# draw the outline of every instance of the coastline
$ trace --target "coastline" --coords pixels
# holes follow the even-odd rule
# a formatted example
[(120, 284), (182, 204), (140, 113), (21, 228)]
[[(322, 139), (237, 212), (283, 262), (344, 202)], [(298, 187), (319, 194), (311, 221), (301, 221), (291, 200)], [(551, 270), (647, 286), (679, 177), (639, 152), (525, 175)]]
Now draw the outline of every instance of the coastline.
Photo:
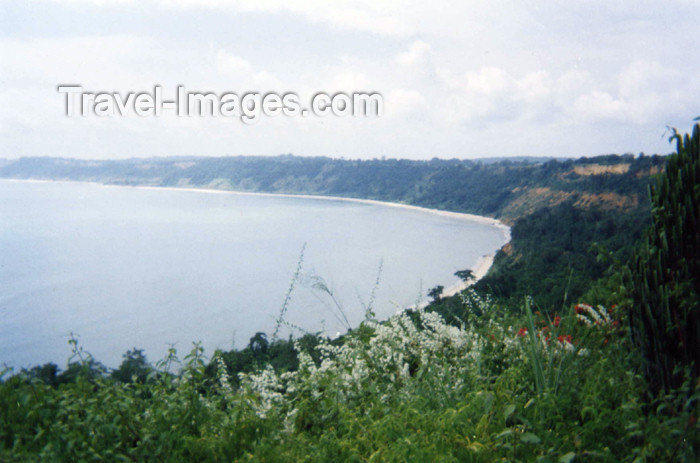
[[(426, 213), (449, 218), (469, 221), (493, 226), (502, 230), (506, 240), (504, 246), (510, 242), (510, 227), (497, 219), (472, 214), (455, 212), (428, 208), (401, 203), (366, 199), (323, 195), (251, 192), (221, 189), (184, 187), (135, 185), (118, 185), (108, 184), (90, 181), (0, 178), (0, 181), (39, 183), (54, 183), (89, 184), (106, 188), (126, 188), (148, 190), (183, 191), (208, 194), (230, 194), (244, 196), (276, 197), (285, 198), (318, 199), (318, 200), (352, 202), (373, 205), (398, 208)], [(474, 278), (467, 282), (461, 281), (443, 290), (441, 297), (449, 297), (457, 294), (477, 282), (487, 274), (494, 262), (494, 254), (480, 256), (472, 270)], [(428, 299), (418, 303), (418, 307), (424, 307), (428, 305)]]
[(450, 287), (443, 290), (441, 297), (448, 297), (453, 296), (473, 285), (486, 275), (493, 264), (495, 255), (484, 255), (480, 257), (472, 270), (474, 278), (466, 282), (462, 281)]
[[(366, 199), (335, 196), (304, 194), (253, 192), (233, 190), (204, 188), (180, 187), (140, 186), (125, 186), (129, 188), (152, 190), (185, 191), (212, 194), (232, 194), (244, 196), (256, 196), (289, 198), (312, 199), (331, 201), (340, 201), (392, 207), (428, 213), (444, 217), (471, 221), (494, 226), (510, 230), (510, 228), (499, 220), (493, 218), (471, 214), (448, 211), (428, 208), (401, 203)], [(121, 185), (97, 184), (108, 187), (121, 187)]]
[(439, 216), (475, 222), (490, 225), (507, 230), (509, 239), (510, 227), (499, 220), (489, 217), (472, 214), (435, 209), (395, 202), (336, 196), (305, 194), (254, 192), (234, 190), (206, 188), (138, 185), (123, 185), (109, 184), (91, 181), (62, 180), (30, 179), (0, 178), (0, 180), (12, 182), (45, 183), (57, 183), (88, 184), (108, 188), (126, 188), (148, 190), (183, 191), (210, 194), (229, 194), (245, 196), (279, 197), (284, 198), (318, 199), (319, 200), (352, 202), (366, 204), (399, 208), (433, 214)]
[[(463, 291), (473, 285), (485, 276), (493, 265), (495, 255), (490, 254), (481, 256), (477, 261), (472, 270), (474, 278), (468, 281), (462, 281), (444, 289), (440, 296), (442, 298), (452, 297)], [(428, 306), (430, 301), (427, 297), (415, 306), (411, 306), (405, 309), (422, 309)]]

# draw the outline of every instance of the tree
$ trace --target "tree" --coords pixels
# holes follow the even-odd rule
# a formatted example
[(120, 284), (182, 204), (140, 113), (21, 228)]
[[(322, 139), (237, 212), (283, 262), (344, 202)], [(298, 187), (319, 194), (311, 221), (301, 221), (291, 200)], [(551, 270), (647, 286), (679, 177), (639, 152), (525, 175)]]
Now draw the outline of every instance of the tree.
[(78, 362), (70, 362), (65, 371), (61, 372), (56, 378), (56, 384), (63, 384), (72, 383), (78, 380), (78, 378), (83, 378), (91, 382), (103, 377), (107, 371), (106, 367), (90, 356), (85, 359)]
[(444, 289), (444, 286), (440, 285), (438, 285), (430, 290), (427, 295), (432, 298), (434, 303), (436, 303), (440, 302), (442, 293)]
[(264, 332), (258, 332), (249, 340), (249, 348), (254, 354), (259, 355), (264, 355), (267, 353), (269, 346), (269, 342), (267, 336)]
[(145, 382), (150, 371), (151, 371), (151, 367), (148, 363), (143, 353), (143, 350), (134, 348), (123, 355), (123, 360), (120, 366), (111, 372), (111, 377), (116, 380), (125, 383), (130, 383), (134, 382), (141, 383)]
[(56, 364), (52, 363), (47, 363), (42, 366), (36, 366), (30, 369), (27, 373), (30, 378), (35, 378), (42, 381), (46, 384), (53, 386), (57, 385), (57, 379), (59, 370)]
[(475, 277), (473, 271), (469, 269), (465, 269), (467, 270), (459, 270), (453, 274), (462, 280), (466, 283), (470, 281), (475, 279)]

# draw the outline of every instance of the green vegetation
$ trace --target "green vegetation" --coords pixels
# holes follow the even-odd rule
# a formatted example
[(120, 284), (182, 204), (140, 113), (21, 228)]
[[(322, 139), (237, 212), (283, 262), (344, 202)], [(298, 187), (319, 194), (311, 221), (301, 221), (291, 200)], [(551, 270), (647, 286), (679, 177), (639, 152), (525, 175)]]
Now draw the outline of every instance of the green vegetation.
[[(127, 382), (95, 372), (87, 356), (72, 363), (81, 372), (72, 382), (53, 386), (26, 371), (0, 382), (0, 458), (6, 461), (381, 461), (392, 460), (431, 461), (693, 461), (700, 451), (697, 417), (700, 390), (684, 385), (682, 401), (675, 392), (653, 401), (653, 410), (641, 399), (648, 386), (639, 371), (639, 360), (619, 319), (608, 318), (601, 324), (579, 322), (574, 312), (551, 321), (530, 312), (529, 318), (501, 317), (490, 303), (472, 295), (472, 304), (480, 305), (481, 316), (460, 327), (445, 324), (438, 314), (426, 311), (407, 312), (382, 323), (368, 322), (336, 342), (319, 339), (316, 348), (296, 344), (296, 368), (285, 370), (260, 362), (258, 370), (231, 378), (227, 355), (218, 351), (207, 364), (198, 345), (183, 360), (182, 370), (175, 352), (151, 369), (143, 383), (136, 374)], [(253, 339), (245, 356), (264, 355), (265, 341)]]
[(568, 302), (574, 301), (588, 291), (596, 280), (603, 277), (613, 261), (626, 261), (631, 256), (635, 240), (641, 236), (644, 228), (648, 223), (648, 207), (637, 207), (628, 211), (606, 211), (599, 207), (582, 208), (575, 205), (572, 199), (550, 208), (542, 208), (516, 221), (511, 230), (512, 244), (496, 255), (493, 271), (477, 283), (477, 288), (490, 291), (495, 295), (513, 303), (521, 302), (525, 296), (531, 296), (536, 306), (548, 311), (557, 311)]
[(416, 161), (389, 159), (363, 161), (285, 155), (273, 157), (176, 158), (135, 159), (119, 161), (88, 161), (54, 158), (23, 158), (0, 165), (0, 178), (90, 181), (112, 184), (162, 186), (183, 186), (256, 192), (328, 195), (399, 202), (433, 208), (492, 216), (508, 220), (523, 216), (537, 208), (559, 203), (563, 199), (576, 197), (583, 207), (587, 202), (626, 208), (638, 202), (637, 194), (646, 195), (647, 178), (663, 166), (665, 159), (659, 156), (608, 155), (576, 160), (537, 162), (507, 160), (489, 163), (466, 160), (444, 160)]
[[(441, 298), (435, 290), (433, 303), (424, 309), (407, 311), (380, 323), (370, 319), (336, 340), (312, 335), (284, 341), (258, 332), (244, 350), (205, 355), (198, 343), (181, 361), (175, 350), (151, 367), (139, 349), (128, 351), (120, 368), (109, 372), (71, 340), (75, 354), (63, 373), (50, 364), (13, 374), (5, 372), (0, 383), (0, 461), (461, 461), (620, 462), (697, 461), (700, 457), (700, 380), (697, 355), (700, 270), (698, 266), (699, 149), (700, 127), (691, 136), (679, 138), (678, 153), (670, 158), (665, 173), (660, 159), (609, 156), (592, 160), (509, 165), (432, 161), (419, 168), (407, 162), (397, 171), (420, 179), (399, 188), (412, 190), (416, 204), (430, 182), (444, 181), (457, 195), (440, 197), (437, 182), (431, 190), (435, 204), (467, 204), (471, 195), (455, 186), (471, 175), (494, 180), (499, 173), (513, 176), (501, 196), (486, 192), (476, 207), (512, 221), (513, 242), (498, 255), (493, 273), (455, 297)], [(372, 187), (397, 195), (398, 182), (381, 183), (381, 168), (363, 171), (376, 176)], [(646, 206), (641, 193), (658, 172), (658, 186), (652, 189), (652, 207)], [(652, 225), (638, 244), (634, 242), (648, 222)], [(435, 169), (427, 179), (417, 174), (422, 168)], [(289, 164), (326, 162), (289, 158)], [(577, 302), (584, 293), (596, 306)], [(338, 161), (343, 169), (353, 166), (353, 161)], [(284, 177), (288, 186), (302, 175)], [(460, 271), (458, 277), (467, 280), (471, 273)]]
[(678, 388), (689, 377), (700, 378), (700, 252), (700, 125), (696, 125), (692, 137), (675, 135), (677, 142), (677, 153), (669, 160), (665, 174), (651, 191), (653, 218), (652, 224), (634, 258), (631, 275), (632, 299), (630, 314), (633, 337), (648, 361), (646, 372), (653, 392)]

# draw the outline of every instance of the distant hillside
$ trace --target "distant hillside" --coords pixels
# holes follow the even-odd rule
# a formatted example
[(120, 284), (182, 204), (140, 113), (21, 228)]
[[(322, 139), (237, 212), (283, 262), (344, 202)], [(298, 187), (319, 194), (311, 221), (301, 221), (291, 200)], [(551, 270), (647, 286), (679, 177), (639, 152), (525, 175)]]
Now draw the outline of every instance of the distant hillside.
[(417, 161), (389, 159), (383, 160), (341, 160), (321, 157), (311, 158), (284, 155), (275, 157), (252, 157), (137, 159), (116, 161), (89, 161), (55, 158), (23, 158), (0, 164), (0, 178), (92, 181), (110, 184), (195, 187), (261, 192), (331, 195), (403, 202), (422, 206), (487, 215), (511, 221), (544, 206), (556, 205), (573, 198), (581, 208), (598, 204), (607, 209), (628, 209), (639, 203), (639, 195), (646, 194), (646, 177), (659, 171), (665, 160), (659, 156), (605, 156), (575, 160), (541, 162), (504, 160), (486, 163), (478, 161), (443, 160)]
[(497, 255), (494, 269), (478, 285), (505, 299), (521, 299), (528, 294), (546, 308), (559, 307), (565, 293), (571, 298), (581, 296), (604, 272), (608, 265), (600, 261), (591, 246), (596, 243), (620, 258), (626, 258), (631, 243), (640, 237), (649, 217), (647, 190), (651, 177), (663, 170), (666, 158), (659, 156), (608, 155), (574, 160), (502, 160), (487, 162), (467, 160), (445, 160), (415, 161), (391, 159), (373, 160), (343, 160), (320, 157), (311, 158), (283, 155), (274, 157), (173, 158), (136, 159), (115, 161), (89, 161), (54, 158), (24, 158), (0, 163), (0, 178), (90, 181), (110, 184), (205, 188), (242, 191), (340, 196), (398, 202), (433, 208), (491, 216), (512, 225), (512, 242)]
[(501, 157), (495, 157), (475, 158), (474, 161), (480, 162), (486, 164), (488, 164), (506, 161), (512, 162), (535, 163), (542, 163), (558, 159), (562, 160), (566, 160), (570, 158), (559, 158), (543, 156), (503, 156)]

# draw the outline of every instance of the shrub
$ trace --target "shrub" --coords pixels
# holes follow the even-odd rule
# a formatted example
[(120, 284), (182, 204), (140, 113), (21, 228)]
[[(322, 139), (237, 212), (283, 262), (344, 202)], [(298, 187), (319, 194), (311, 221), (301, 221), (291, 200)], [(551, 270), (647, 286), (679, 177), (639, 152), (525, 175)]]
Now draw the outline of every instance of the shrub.
[(696, 124), (692, 136), (673, 135), (677, 142), (677, 152), (670, 157), (664, 174), (659, 178), (656, 186), (650, 188), (652, 207), (652, 224), (634, 258), (629, 276), (631, 291), (630, 323), (633, 337), (646, 359), (646, 373), (652, 392), (669, 391), (681, 386), (688, 370), (694, 379), (700, 375), (700, 125)]

